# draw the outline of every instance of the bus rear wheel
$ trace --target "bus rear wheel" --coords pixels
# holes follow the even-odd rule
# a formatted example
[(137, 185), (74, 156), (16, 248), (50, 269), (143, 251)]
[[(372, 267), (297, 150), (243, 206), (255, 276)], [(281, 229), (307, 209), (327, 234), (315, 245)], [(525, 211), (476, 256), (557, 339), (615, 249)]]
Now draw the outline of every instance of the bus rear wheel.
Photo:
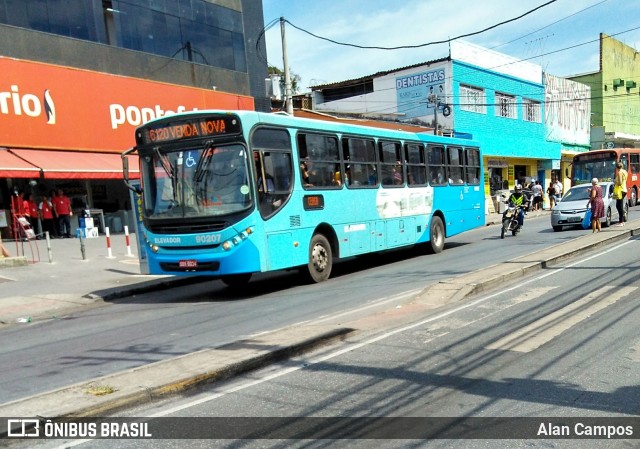
[(445, 232), (443, 223), (440, 217), (434, 216), (431, 221), (430, 230), (430, 238), (429, 247), (433, 253), (439, 253), (443, 251), (445, 240)]
[(233, 288), (237, 288), (242, 287), (248, 284), (252, 276), (252, 273), (244, 273), (240, 274), (226, 275), (220, 278), (226, 285)]
[(327, 238), (321, 234), (315, 234), (311, 241), (309, 249), (309, 261), (307, 267), (308, 275), (311, 281), (317, 283), (325, 281), (330, 277), (332, 268), (333, 258), (331, 246)]

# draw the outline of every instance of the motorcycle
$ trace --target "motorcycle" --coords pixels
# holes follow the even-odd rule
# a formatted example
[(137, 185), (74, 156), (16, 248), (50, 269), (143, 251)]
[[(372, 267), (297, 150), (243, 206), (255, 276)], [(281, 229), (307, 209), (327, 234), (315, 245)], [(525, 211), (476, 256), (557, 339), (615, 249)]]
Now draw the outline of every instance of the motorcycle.
[(518, 216), (521, 209), (526, 209), (522, 206), (517, 206), (509, 205), (502, 218), (501, 239), (504, 239), (506, 233), (510, 231), (514, 237), (520, 232), (521, 228), (518, 221)]

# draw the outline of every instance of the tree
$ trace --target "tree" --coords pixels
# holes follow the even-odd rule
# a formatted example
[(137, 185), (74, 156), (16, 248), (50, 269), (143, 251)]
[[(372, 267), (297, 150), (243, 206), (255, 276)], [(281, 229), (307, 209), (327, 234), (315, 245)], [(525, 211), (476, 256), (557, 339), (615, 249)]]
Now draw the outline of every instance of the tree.
[[(299, 85), (301, 81), (301, 77), (297, 74), (293, 73), (290, 69), (290, 75), (292, 94), (296, 94), (299, 93)], [(275, 66), (269, 65), (268, 68), (268, 75), (274, 74), (282, 76), (282, 81), (284, 82), (284, 71)]]

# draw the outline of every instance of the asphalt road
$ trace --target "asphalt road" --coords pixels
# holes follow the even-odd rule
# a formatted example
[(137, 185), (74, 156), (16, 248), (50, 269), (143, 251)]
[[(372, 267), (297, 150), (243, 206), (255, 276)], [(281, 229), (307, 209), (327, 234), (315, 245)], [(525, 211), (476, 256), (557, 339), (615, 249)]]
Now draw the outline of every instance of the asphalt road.
[[(217, 281), (124, 299), (60, 319), (36, 324), (27, 328), (9, 328), (0, 333), (1, 340), (12, 343), (0, 347), (0, 402), (6, 402), (110, 373), (220, 345), (256, 334), (302, 322), (343, 313), (379, 302), (402, 299), (440, 279), (459, 275), (574, 238), (588, 231), (575, 230), (556, 233), (551, 230), (548, 216), (537, 218), (530, 216), (521, 235), (500, 240), (498, 226), (482, 228), (448, 240), (444, 252), (437, 255), (425, 255), (422, 249), (402, 250), (352, 259), (336, 266), (334, 278), (320, 285), (303, 285), (295, 271), (257, 276), (244, 294), (235, 294)], [(632, 210), (631, 218), (639, 214)]]
[[(361, 448), (625, 448), (638, 447), (640, 428), (640, 313), (638, 280), (640, 241), (635, 237), (504, 287), (499, 291), (441, 309), (434, 316), (379, 336), (320, 351), (222, 383), (183, 398), (174, 398), (126, 412), (123, 416), (172, 418), (181, 417), (181, 421), (167, 419), (158, 422), (191, 435), (225, 434), (214, 427), (221, 422), (209, 419), (231, 417), (336, 417), (335, 421), (321, 421), (312, 430), (327, 439), (283, 440), (188, 440), (189, 447), (274, 448), (356, 447)], [(367, 440), (367, 434), (381, 430), (370, 423), (348, 420), (354, 417), (522, 417), (506, 428), (491, 428), (491, 421), (481, 421), (479, 429), (495, 436), (523, 432), (520, 438), (496, 439)], [(543, 435), (535, 439), (518, 426), (539, 428), (540, 423), (566, 424), (573, 417), (599, 425), (608, 423), (607, 418), (634, 417), (632, 423), (635, 439), (559, 439)], [(185, 440), (118, 441), (119, 448), (179, 447)], [(86, 448), (112, 448), (113, 440), (75, 441)], [(332, 431), (362, 436), (346, 440), (331, 440)], [(469, 428), (457, 422), (448, 428), (468, 435)], [(208, 418), (188, 431), (188, 425), (202, 416)], [(410, 425), (433, 425), (433, 421), (408, 421)], [(416, 427), (408, 427), (398, 433), (414, 431)], [(255, 428), (246, 433), (257, 437)], [(570, 425), (569, 432), (581, 429)]]

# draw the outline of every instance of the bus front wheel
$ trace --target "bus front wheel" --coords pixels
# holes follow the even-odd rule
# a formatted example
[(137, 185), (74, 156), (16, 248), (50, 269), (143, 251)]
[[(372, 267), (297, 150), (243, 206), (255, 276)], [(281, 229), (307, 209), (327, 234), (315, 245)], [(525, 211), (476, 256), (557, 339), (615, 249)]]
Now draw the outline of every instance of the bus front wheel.
[(248, 284), (252, 276), (252, 273), (244, 273), (240, 274), (226, 275), (220, 278), (226, 285), (233, 288), (237, 288), (242, 287)]
[(327, 280), (331, 273), (333, 259), (331, 245), (325, 236), (321, 234), (315, 234), (312, 239), (310, 244), (309, 251), (308, 273), (310, 280), (316, 283), (322, 282)]
[(431, 221), (430, 230), (430, 243), (429, 241), (430, 248), (433, 253), (441, 253), (444, 247), (445, 237), (445, 232), (443, 223), (440, 217), (434, 216)]

